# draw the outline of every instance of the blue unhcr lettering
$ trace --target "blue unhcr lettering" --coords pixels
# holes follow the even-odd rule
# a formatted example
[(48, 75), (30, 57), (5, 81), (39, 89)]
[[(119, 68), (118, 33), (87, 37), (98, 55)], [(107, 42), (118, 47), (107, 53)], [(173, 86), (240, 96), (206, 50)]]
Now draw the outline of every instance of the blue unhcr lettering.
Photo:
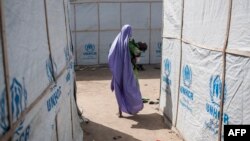
[(180, 92), (184, 95), (191, 100), (193, 100), (193, 93), (189, 90), (182, 86), (180, 88)]
[(98, 53), (94, 52), (87, 52), (83, 53), (83, 55), (96, 55)]
[[(219, 108), (219, 106), (218, 108), (216, 104), (214, 107), (214, 105), (207, 103), (206, 104), (206, 111), (214, 118), (218, 120), (219, 120), (220, 113)], [(223, 122), (224, 124), (228, 124), (229, 122), (229, 117), (225, 112), (223, 115)]]
[(52, 95), (47, 101), (47, 110), (50, 111), (51, 111), (52, 108), (55, 107), (61, 95), (61, 86), (58, 86), (60, 87), (56, 89)]
[(206, 106), (206, 110), (210, 115), (216, 119), (219, 119), (219, 112), (216, 106), (215, 108), (213, 105), (207, 103)]
[(22, 121), (19, 126), (16, 130), (15, 133), (17, 136), (17, 137), (16, 141), (28, 141), (30, 136), (30, 125), (29, 125), (24, 129), (23, 123), (25, 122), (23, 121)]

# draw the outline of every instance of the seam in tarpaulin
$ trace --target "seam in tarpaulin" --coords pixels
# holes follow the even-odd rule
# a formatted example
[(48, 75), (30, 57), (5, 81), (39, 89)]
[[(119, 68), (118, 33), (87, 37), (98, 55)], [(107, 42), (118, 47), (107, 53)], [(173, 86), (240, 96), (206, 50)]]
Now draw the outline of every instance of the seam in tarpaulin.
[(56, 132), (56, 141), (59, 141), (58, 126), (59, 122), (58, 124), (58, 113), (56, 113), (55, 119), (55, 123), (56, 125), (55, 126), (56, 130), (55, 128)]
[(69, 48), (69, 44), (68, 40), (69, 38), (68, 33), (68, 29), (67, 24), (68, 26), (67, 22), (66, 11), (65, 4), (65, 0), (63, 0), (63, 5), (64, 13), (65, 17), (64, 15), (65, 19), (65, 26), (66, 34), (67, 48)]
[(222, 81), (222, 88), (221, 97), (220, 106), (219, 123), (218, 140), (219, 141), (221, 141), (222, 135), (222, 131), (223, 115), (224, 100), (225, 84), (226, 67), (226, 52), (228, 44), (229, 35), (230, 31), (231, 20), (232, 6), (232, 0), (229, 0), (229, 5), (227, 21), (227, 28), (226, 33), (225, 40), (223, 48), (223, 59), (222, 57), (223, 64)]
[[(161, 75), (160, 79), (159, 94), (158, 98), (160, 99), (161, 95), (162, 90), (161, 92), (162, 78), (162, 69), (160, 69), (160, 77)], [(164, 23), (163, 18), (164, 20), (163, 16), (164, 18), (164, 4), (162, 4), (162, 16), (161, 14), (162, 24), (161, 22), (162, 26), (162, 28), (163, 30), (164, 25), (163, 27), (164, 24), (162, 23)], [(163, 50), (163, 39), (161, 36), (162, 40), (161, 38), (162, 42), (161, 51), (162, 49), (161, 54), (160, 65), (162, 65)], [(163, 31), (162, 29), (161, 31), (161, 35), (163, 35)], [(159, 110), (160, 108), (160, 103), (158, 106)]]
[(151, 2), (158, 3), (162, 3), (162, 1), (118, 1), (112, 0), (114, 1), (79, 1), (71, 2), (69, 3), (74, 4), (89, 3), (147, 3)]
[[(95, 29), (90, 29), (76, 30), (72, 30), (72, 32), (91, 32), (106, 31), (118, 31), (116, 30), (120, 31), (121, 29), (122, 28), (118, 28), (116, 29), (99, 29), (101, 30)], [(149, 30), (149, 28), (135, 28), (137, 29), (132, 29), (135, 30)], [(161, 30), (161, 28), (151, 28), (151, 30)]]
[(168, 39), (173, 39), (180, 40), (184, 43), (189, 44), (196, 47), (204, 49), (209, 50), (220, 52), (223, 52), (223, 49), (221, 48), (209, 47), (197, 44), (196, 43), (182, 38), (183, 39), (181, 39), (177, 37), (162, 37)]
[(228, 49), (227, 47), (226, 52), (227, 54), (240, 55), (238, 56), (250, 57), (250, 51), (244, 51), (236, 49)]
[(49, 59), (52, 65), (51, 64), (52, 71), (52, 75), (53, 81), (57, 82), (56, 81), (55, 74), (55, 70), (52, 56), (51, 45), (49, 32), (48, 17), (47, 2), (47, 0), (44, 0), (44, 6), (45, 14), (46, 28), (47, 38), (49, 53)]
[(69, 36), (70, 40), (69, 38), (70, 42), (70, 47), (72, 50), (72, 54), (74, 58), (73, 60), (74, 66), (76, 62), (76, 56), (75, 52), (76, 54), (76, 49), (75, 48), (77, 47), (74, 46), (72, 34), (71, 25), (70, 19), (71, 13), (68, 11), (70, 11), (69, 7), (69, 3), (67, 2), (66, 1), (67, 8), (68, 22), (69, 34), (68, 32)]
[[(76, 32), (75, 32), (74, 31), (75, 38), (74, 36), (75, 48), (75, 56), (76, 62), (75, 60), (76, 64), (78, 64), (77, 53), (77, 45), (76, 40), (77, 36)], [(74, 13), (73, 11), (74, 17), (74, 30), (76, 31), (76, 6), (74, 4), (73, 8), (74, 6), (74, 11), (73, 9)]]
[[(183, 39), (177, 38), (179, 37), (162, 36), (162, 38), (169, 39), (183, 40), (182, 41), (182, 42), (195, 46), (199, 48), (210, 50), (212, 51), (223, 52), (223, 48), (209, 47), (197, 44), (196, 43), (182, 38)], [(250, 51), (245, 50), (245, 51), (237, 49), (230, 49), (228, 48), (224, 51), (228, 54), (239, 55), (239, 56), (250, 57)]]
[(177, 101), (176, 114), (174, 126), (176, 127), (177, 123), (178, 116), (179, 102), (180, 85), (181, 76), (182, 56), (182, 43), (183, 31), (184, 15), (184, 8), (185, 0), (182, 0), (182, 9), (181, 24), (181, 30), (180, 45), (180, 56), (179, 71), (179, 75), (178, 84), (177, 89), (178, 87), (177, 94)]
[[(116, 31), (114, 32), (120, 31), (123, 22), (122, 13), (122, 4), (133, 3), (138, 3), (145, 4), (148, 6), (149, 10), (149, 15), (148, 20), (149, 23), (148, 28), (140, 28), (132, 29), (136, 31), (145, 30), (149, 31), (149, 33), (148, 44), (151, 45), (152, 41), (152, 36), (151, 38), (152, 32), (152, 31), (159, 30), (163, 29), (161, 28), (151, 28), (152, 24), (152, 16), (153, 16), (151, 12), (152, 12), (152, 4), (157, 3), (162, 3), (162, 1), (135, 1), (131, 2), (123, 1), (90, 1), (86, 2), (83, 1), (79, 2), (70, 2), (70, 4), (72, 4), (74, 8), (74, 19), (75, 29), (71, 31), (74, 32), (75, 36), (75, 45), (77, 49), (76, 41), (77, 43), (77, 33), (90, 32), (96, 32), (98, 33), (97, 46), (98, 53), (97, 54), (97, 64), (100, 64), (101, 60), (101, 53), (100, 51), (102, 50), (101, 45), (101, 32), (104, 31)], [(84, 4), (89, 4), (87, 3), (96, 4), (97, 6), (97, 18), (98, 28), (96, 29), (77, 29), (76, 24), (76, 7), (79, 3), (79, 5)], [(120, 24), (120, 28), (112, 29), (101, 29), (100, 8), (100, 4), (105, 4), (107, 3), (116, 3), (120, 5), (120, 14), (119, 12), (120, 18), (119, 16)], [(149, 51), (148, 55), (148, 59), (145, 61), (149, 64), (151, 63), (152, 55), (153, 55), (152, 52)], [(82, 64), (78, 61), (79, 59), (77, 53), (76, 56), (76, 63), (77, 65)], [(152, 51), (152, 47), (148, 49)]]

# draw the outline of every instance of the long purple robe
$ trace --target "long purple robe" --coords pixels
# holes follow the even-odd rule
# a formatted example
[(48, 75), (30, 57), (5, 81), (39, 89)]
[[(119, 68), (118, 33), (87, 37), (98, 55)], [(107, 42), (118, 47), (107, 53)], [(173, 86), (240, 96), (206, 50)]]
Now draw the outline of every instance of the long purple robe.
[(115, 93), (118, 104), (121, 111), (133, 115), (137, 113), (141, 110), (143, 109), (143, 104), (140, 90), (137, 82), (133, 72), (130, 55), (128, 44), (129, 40), (129, 38), (132, 34), (132, 30), (130, 25), (124, 25), (122, 28), (121, 32), (117, 35), (110, 48), (108, 57), (109, 67), (112, 73), (111, 90), (115, 90)]

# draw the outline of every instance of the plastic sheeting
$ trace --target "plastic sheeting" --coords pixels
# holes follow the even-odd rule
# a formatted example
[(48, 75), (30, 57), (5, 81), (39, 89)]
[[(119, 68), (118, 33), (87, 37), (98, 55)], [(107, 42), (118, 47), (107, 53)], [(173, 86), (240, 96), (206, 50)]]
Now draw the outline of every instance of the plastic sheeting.
[[(183, 0), (168, 0), (163, 2), (163, 44), (161, 88), (160, 104), (160, 108), (163, 112), (165, 117), (176, 127), (185, 140), (190, 141), (206, 141), (217, 140), (221, 137), (223, 141), (223, 125), (232, 124), (250, 124), (250, 108), (248, 108), (250, 96), (249, 95), (250, 84), (249, 83), (250, 77), (249, 73), (250, 69), (250, 51), (249, 53), (250, 34), (248, 30), (250, 21), (249, 19), (250, 3), (246, 1), (221, 1), (214, 0), (208, 1), (185, 0), (183, 5)], [(224, 95), (222, 121), (220, 119), (221, 96)], [(223, 47), (225, 50), (225, 56), (223, 56)], [(223, 124), (220, 131), (220, 122)], [(221, 92), (224, 87), (224, 93)], [(226, 80), (223, 82), (223, 77)]]
[(240, 1), (233, 1), (232, 10), (231, 22), (228, 49), (236, 49), (244, 52), (245, 51), (249, 51), (250, 49), (249, 43), (250, 41), (250, 31), (248, 30), (250, 27), (250, 2), (247, 0), (242, 0)]
[(176, 58), (180, 58), (180, 42), (179, 40), (171, 39), (163, 39), (163, 44), (162, 65), (162, 72), (161, 77), (162, 75), (161, 82), (161, 92), (166, 94), (161, 94), (160, 101), (160, 108), (164, 111), (164, 115), (171, 121), (175, 123), (176, 118), (175, 120), (177, 109), (177, 97), (178, 89), (176, 89), (178, 86), (178, 79), (179, 78), (174, 75), (179, 73), (179, 64), (180, 60)]
[(187, 0), (189, 1), (185, 1), (184, 9), (183, 30), (183, 39), (193, 42), (198, 45), (203, 46), (215, 48), (223, 48), (223, 46), (225, 39), (226, 33), (228, 12), (229, 4), (228, 0), (222, 0), (218, 1), (214, 0), (210, 1), (205, 1)]
[[(52, 86), (46, 95), (26, 116), (26, 117), (18, 126), (14, 135), (12, 139), (15, 140), (25, 139), (30, 140), (64, 140), (66, 141), (73, 140), (73, 123), (72, 116), (78, 117), (76, 113), (72, 113), (72, 111), (77, 111), (76, 107), (73, 106), (74, 102), (70, 100), (74, 98), (72, 92), (73, 90), (70, 81), (66, 82), (67, 72), (65, 72), (55, 85)], [(81, 130), (76, 131), (81, 137)], [(74, 121), (79, 123), (79, 118), (78, 121)]]
[(119, 33), (119, 31), (115, 32), (116, 31), (103, 31), (101, 32), (100, 33), (100, 38), (101, 36), (100, 41), (100, 64), (104, 64), (107, 63), (107, 55), (109, 54), (109, 50), (114, 39), (112, 38), (117, 36), (117, 33)]
[[(63, 140), (82, 140), (83, 136), (73, 95), (74, 70), (73, 51), (70, 45), (70, 40), (68, 8), (68, 1), (64, 0), (46, 0), (46, 9), (44, 1), (37, 2), (30, 0), (25, 0), (21, 2), (17, 0), (6, 0), (1, 3), (4, 12), (2, 24), (5, 32), (0, 34), (4, 37), (5, 46), (0, 48), (0, 106), (1, 110), (0, 114), (1, 118), (0, 123), (0, 140), (9, 138), (12, 140)], [(8, 118), (7, 120), (8, 113), (12, 115), (12, 123), (17, 124), (17, 127), (9, 128)], [(7, 110), (7, 99), (10, 103), (11, 114)], [(3, 55), (5, 55), (6, 66), (3, 66)], [(9, 81), (9, 88), (5, 81), (5, 76)], [(9, 90), (10, 99), (8, 99), (6, 89)], [(7, 75), (3, 73), (4, 69), (8, 70)], [(47, 33), (46, 23), (49, 28)], [(7, 49), (2, 53), (2, 48)], [(45, 10), (48, 12), (46, 16)], [(7, 69), (3, 67), (8, 67)]]
[(85, 65), (97, 64), (98, 60), (98, 50), (97, 46), (98, 42), (98, 33), (96, 32), (78, 32), (76, 35), (76, 47), (77, 61), (78, 63), (76, 64), (87, 64)]
[(194, 47), (194, 46), (183, 43), (182, 61), (181, 72), (179, 99), (178, 103), (179, 105), (177, 123), (177, 127), (183, 135), (184, 137), (188, 137), (188, 140), (215, 140), (218, 136), (218, 125), (219, 97), (219, 91), (221, 91), (221, 78), (220, 74), (222, 73), (222, 55), (221, 53)]
[[(40, 95), (47, 86), (49, 82), (48, 76), (46, 70), (46, 64), (48, 64), (49, 54), (47, 37), (46, 33), (44, 5), (43, 1), (37, 2), (26, 0), (21, 3), (17, 0), (5, 1), (5, 17), (9, 17), (5, 19), (6, 23), (6, 38), (8, 45), (7, 51), (8, 51), (9, 70), (10, 82), (10, 86), (12, 86), (12, 91), (14, 91), (16, 87), (22, 89), (24, 97), (23, 99), (22, 109), (16, 112), (13, 117), (15, 121), (20, 114), (23, 109), (28, 106)], [(32, 94), (27, 94), (30, 96), (25, 96), (27, 92)], [(34, 11), (31, 14), (30, 11)], [(27, 85), (31, 83), (33, 85)]]
[(142, 53), (139, 63), (145, 64), (152, 63), (160, 63), (161, 57), (161, 49), (159, 49), (161, 45), (162, 9), (162, 1), (139, 1), (133, 0), (111, 1), (92, 1), (80, 0), (72, 3), (74, 20), (76, 26), (73, 30), (76, 37), (75, 43), (77, 48), (76, 51), (77, 60), (76, 65), (83, 65), (107, 64), (108, 51), (110, 47), (110, 43), (112, 43), (116, 36), (120, 31), (122, 26), (125, 24), (130, 24), (132, 27), (132, 35), (134, 39), (138, 42), (146, 42), (148, 46), (148, 50), (144, 53)]
[(181, 36), (181, 27), (182, 9), (182, 0), (169, 0), (163, 3), (163, 32), (162, 30), (163, 37), (171, 37), (180, 38)]

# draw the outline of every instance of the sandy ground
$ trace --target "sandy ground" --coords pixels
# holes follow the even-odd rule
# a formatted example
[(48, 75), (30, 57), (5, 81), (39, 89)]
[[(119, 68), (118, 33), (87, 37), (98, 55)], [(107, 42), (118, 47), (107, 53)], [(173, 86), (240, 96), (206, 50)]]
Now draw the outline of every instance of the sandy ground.
[[(76, 71), (77, 81), (77, 102), (79, 107), (83, 113), (84, 117), (89, 118), (89, 124), (83, 123), (84, 141), (112, 141), (116, 140), (121, 141), (180, 141), (182, 140), (177, 133), (172, 130), (164, 122), (162, 114), (159, 110), (159, 104), (154, 104), (144, 103), (144, 109), (137, 114), (139, 115), (131, 116), (123, 113), (124, 117), (120, 119), (117, 114), (118, 110), (116, 99), (114, 93), (110, 91), (111, 74), (107, 66), (94, 66), (90, 67), (84, 67), (78, 68), (78, 71)], [(139, 71), (139, 79), (140, 87), (142, 94), (143, 98), (147, 98), (156, 103), (158, 100), (160, 89), (160, 69), (159, 65), (144, 65), (146, 71)]]

